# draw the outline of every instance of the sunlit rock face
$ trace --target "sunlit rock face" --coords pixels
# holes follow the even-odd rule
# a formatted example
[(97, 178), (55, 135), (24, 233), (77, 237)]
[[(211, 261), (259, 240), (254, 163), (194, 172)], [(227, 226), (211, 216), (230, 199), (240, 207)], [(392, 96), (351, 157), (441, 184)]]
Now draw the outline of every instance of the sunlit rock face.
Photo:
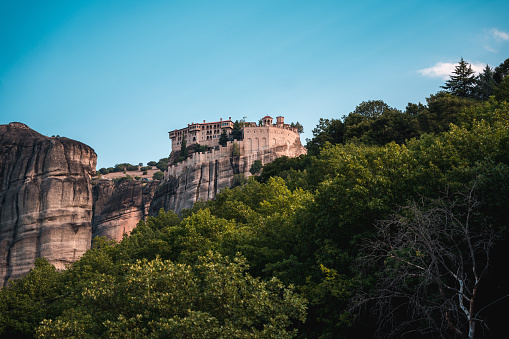
[(83, 143), (62, 137), (45, 137), (21, 123), (11, 123), (7, 125), (0, 125), (0, 285), (25, 273), (33, 266), (34, 260), (38, 257), (45, 257), (60, 270), (81, 256), (90, 246), (92, 231), (91, 221), (93, 200), (91, 178), (95, 170), (97, 156), (93, 149)]
[(158, 185), (159, 181), (142, 182), (133, 180), (117, 185), (111, 180), (99, 180), (93, 187), (94, 202), (92, 223), (93, 237), (98, 236), (104, 236), (109, 239), (120, 241), (125, 234), (129, 234), (136, 226), (139, 221), (143, 220), (147, 217), (151, 201)]
[(165, 173), (165, 178), (155, 193), (150, 209), (150, 215), (155, 215), (161, 208), (179, 213), (184, 209), (190, 209), (195, 202), (214, 199), (221, 189), (232, 186), (234, 182), (234, 174), (241, 174), (247, 177), (251, 176), (250, 170), (253, 163), (258, 159), (264, 165), (273, 161), (277, 158), (283, 156), (295, 157), (307, 153), (297, 137), (290, 143), (253, 151), (245, 146), (245, 142), (238, 142), (240, 156), (232, 156), (233, 143), (229, 143), (227, 147), (223, 147), (216, 151), (202, 154), (193, 154), (188, 160), (175, 165), (171, 165)]

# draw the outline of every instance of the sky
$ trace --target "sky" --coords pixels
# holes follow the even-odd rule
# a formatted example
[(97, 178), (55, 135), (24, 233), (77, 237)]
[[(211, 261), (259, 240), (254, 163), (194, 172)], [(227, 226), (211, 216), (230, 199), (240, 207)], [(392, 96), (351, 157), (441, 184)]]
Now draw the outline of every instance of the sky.
[(509, 1), (447, 1), (390, 1), (306, 1), (254, 0), (248, 1), (108, 0), (52, 1), (0, 0), (0, 124), (19, 121), (46, 136), (59, 135), (80, 141), (92, 147), (98, 155), (97, 169), (125, 162), (136, 164), (167, 157), (172, 149), (168, 131), (185, 127), (189, 123), (225, 119), (257, 121), (265, 115), (285, 117), (285, 122), (299, 122), (304, 126), (303, 143), (321, 118), (341, 118), (365, 100), (382, 100), (390, 106), (403, 110), (408, 103), (425, 103), (426, 97), (439, 91), (460, 59), (464, 58), (477, 71), (488, 65), (495, 67), (509, 57)]

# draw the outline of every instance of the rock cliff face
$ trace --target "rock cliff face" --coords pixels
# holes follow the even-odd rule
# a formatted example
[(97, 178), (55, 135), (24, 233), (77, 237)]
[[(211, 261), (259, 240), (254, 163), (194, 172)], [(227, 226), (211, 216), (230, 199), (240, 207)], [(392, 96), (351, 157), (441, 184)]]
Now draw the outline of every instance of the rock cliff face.
[(92, 224), (92, 236), (104, 236), (110, 239), (120, 241), (125, 233), (130, 233), (136, 226), (139, 220), (143, 220), (148, 216), (150, 204), (159, 183), (159, 181), (142, 182), (138, 181), (128, 181), (116, 186), (112, 180), (99, 180), (93, 187), (93, 196), (94, 200)]
[[(234, 145), (229, 145), (216, 152), (205, 154), (195, 154), (185, 162), (169, 167), (164, 180), (155, 193), (150, 208), (149, 215), (155, 215), (160, 208), (178, 213), (184, 209), (190, 209), (196, 201), (205, 201), (214, 198), (221, 189), (232, 186), (235, 174), (242, 174), (246, 177), (251, 176), (250, 170), (253, 163), (258, 159), (264, 165), (283, 155), (290, 156), (297, 156), (306, 152), (298, 139), (291, 145), (282, 145), (236, 157), (230, 156)], [(240, 153), (245, 153), (240, 142)]]
[(82, 143), (65, 138), (51, 138), (43, 136), (21, 123), (11, 123), (7, 125), (0, 125), (0, 285), (29, 271), (37, 257), (45, 257), (58, 268), (64, 268), (66, 264), (74, 261), (90, 247), (92, 231), (92, 193), (91, 176), (95, 170), (97, 156), (92, 148)]

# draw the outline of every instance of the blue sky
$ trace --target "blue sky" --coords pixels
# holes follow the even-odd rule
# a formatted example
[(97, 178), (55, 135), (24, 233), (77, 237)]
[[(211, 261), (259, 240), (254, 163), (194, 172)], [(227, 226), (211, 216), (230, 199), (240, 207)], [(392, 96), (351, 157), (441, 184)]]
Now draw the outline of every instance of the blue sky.
[(298, 121), (306, 128), (301, 140), (309, 137), (319, 118), (339, 118), (350, 113), (361, 101), (381, 99), (394, 108), (404, 109), (408, 102), (425, 102), (426, 97), (437, 91), (461, 57), (476, 67), (497, 66), (509, 57), (509, 1), (277, 1), (190, 1), (107, 1), (46, 1), (0, 0), (0, 124), (19, 120), (44, 135), (61, 135), (86, 143), (98, 153), (98, 168), (112, 166), (120, 162), (142, 163), (168, 156), (171, 149), (167, 132), (192, 122), (213, 121), (229, 117), (257, 121), (265, 115), (285, 116), (285, 122)]

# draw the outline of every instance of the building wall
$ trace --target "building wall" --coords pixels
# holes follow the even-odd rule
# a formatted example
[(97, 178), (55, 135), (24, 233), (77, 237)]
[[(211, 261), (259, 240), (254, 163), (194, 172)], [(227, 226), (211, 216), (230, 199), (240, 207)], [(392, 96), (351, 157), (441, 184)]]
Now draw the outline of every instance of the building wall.
[[(278, 116), (276, 124), (272, 124), (272, 118), (267, 116), (263, 118), (264, 126), (256, 126), (256, 123), (250, 122), (246, 122), (243, 129), (244, 139), (249, 141), (246, 147), (251, 151), (262, 150), (274, 146), (288, 144), (292, 144), (295, 140), (300, 137), (296, 129), (284, 124), (284, 117)], [(182, 140), (185, 139), (187, 146), (197, 144), (213, 147), (219, 146), (219, 139), (224, 128), (229, 136), (233, 128), (233, 123), (231, 119), (222, 121), (216, 122), (192, 124), (185, 128), (169, 132), (170, 139), (172, 140), (172, 151), (177, 151), (181, 149)]]

